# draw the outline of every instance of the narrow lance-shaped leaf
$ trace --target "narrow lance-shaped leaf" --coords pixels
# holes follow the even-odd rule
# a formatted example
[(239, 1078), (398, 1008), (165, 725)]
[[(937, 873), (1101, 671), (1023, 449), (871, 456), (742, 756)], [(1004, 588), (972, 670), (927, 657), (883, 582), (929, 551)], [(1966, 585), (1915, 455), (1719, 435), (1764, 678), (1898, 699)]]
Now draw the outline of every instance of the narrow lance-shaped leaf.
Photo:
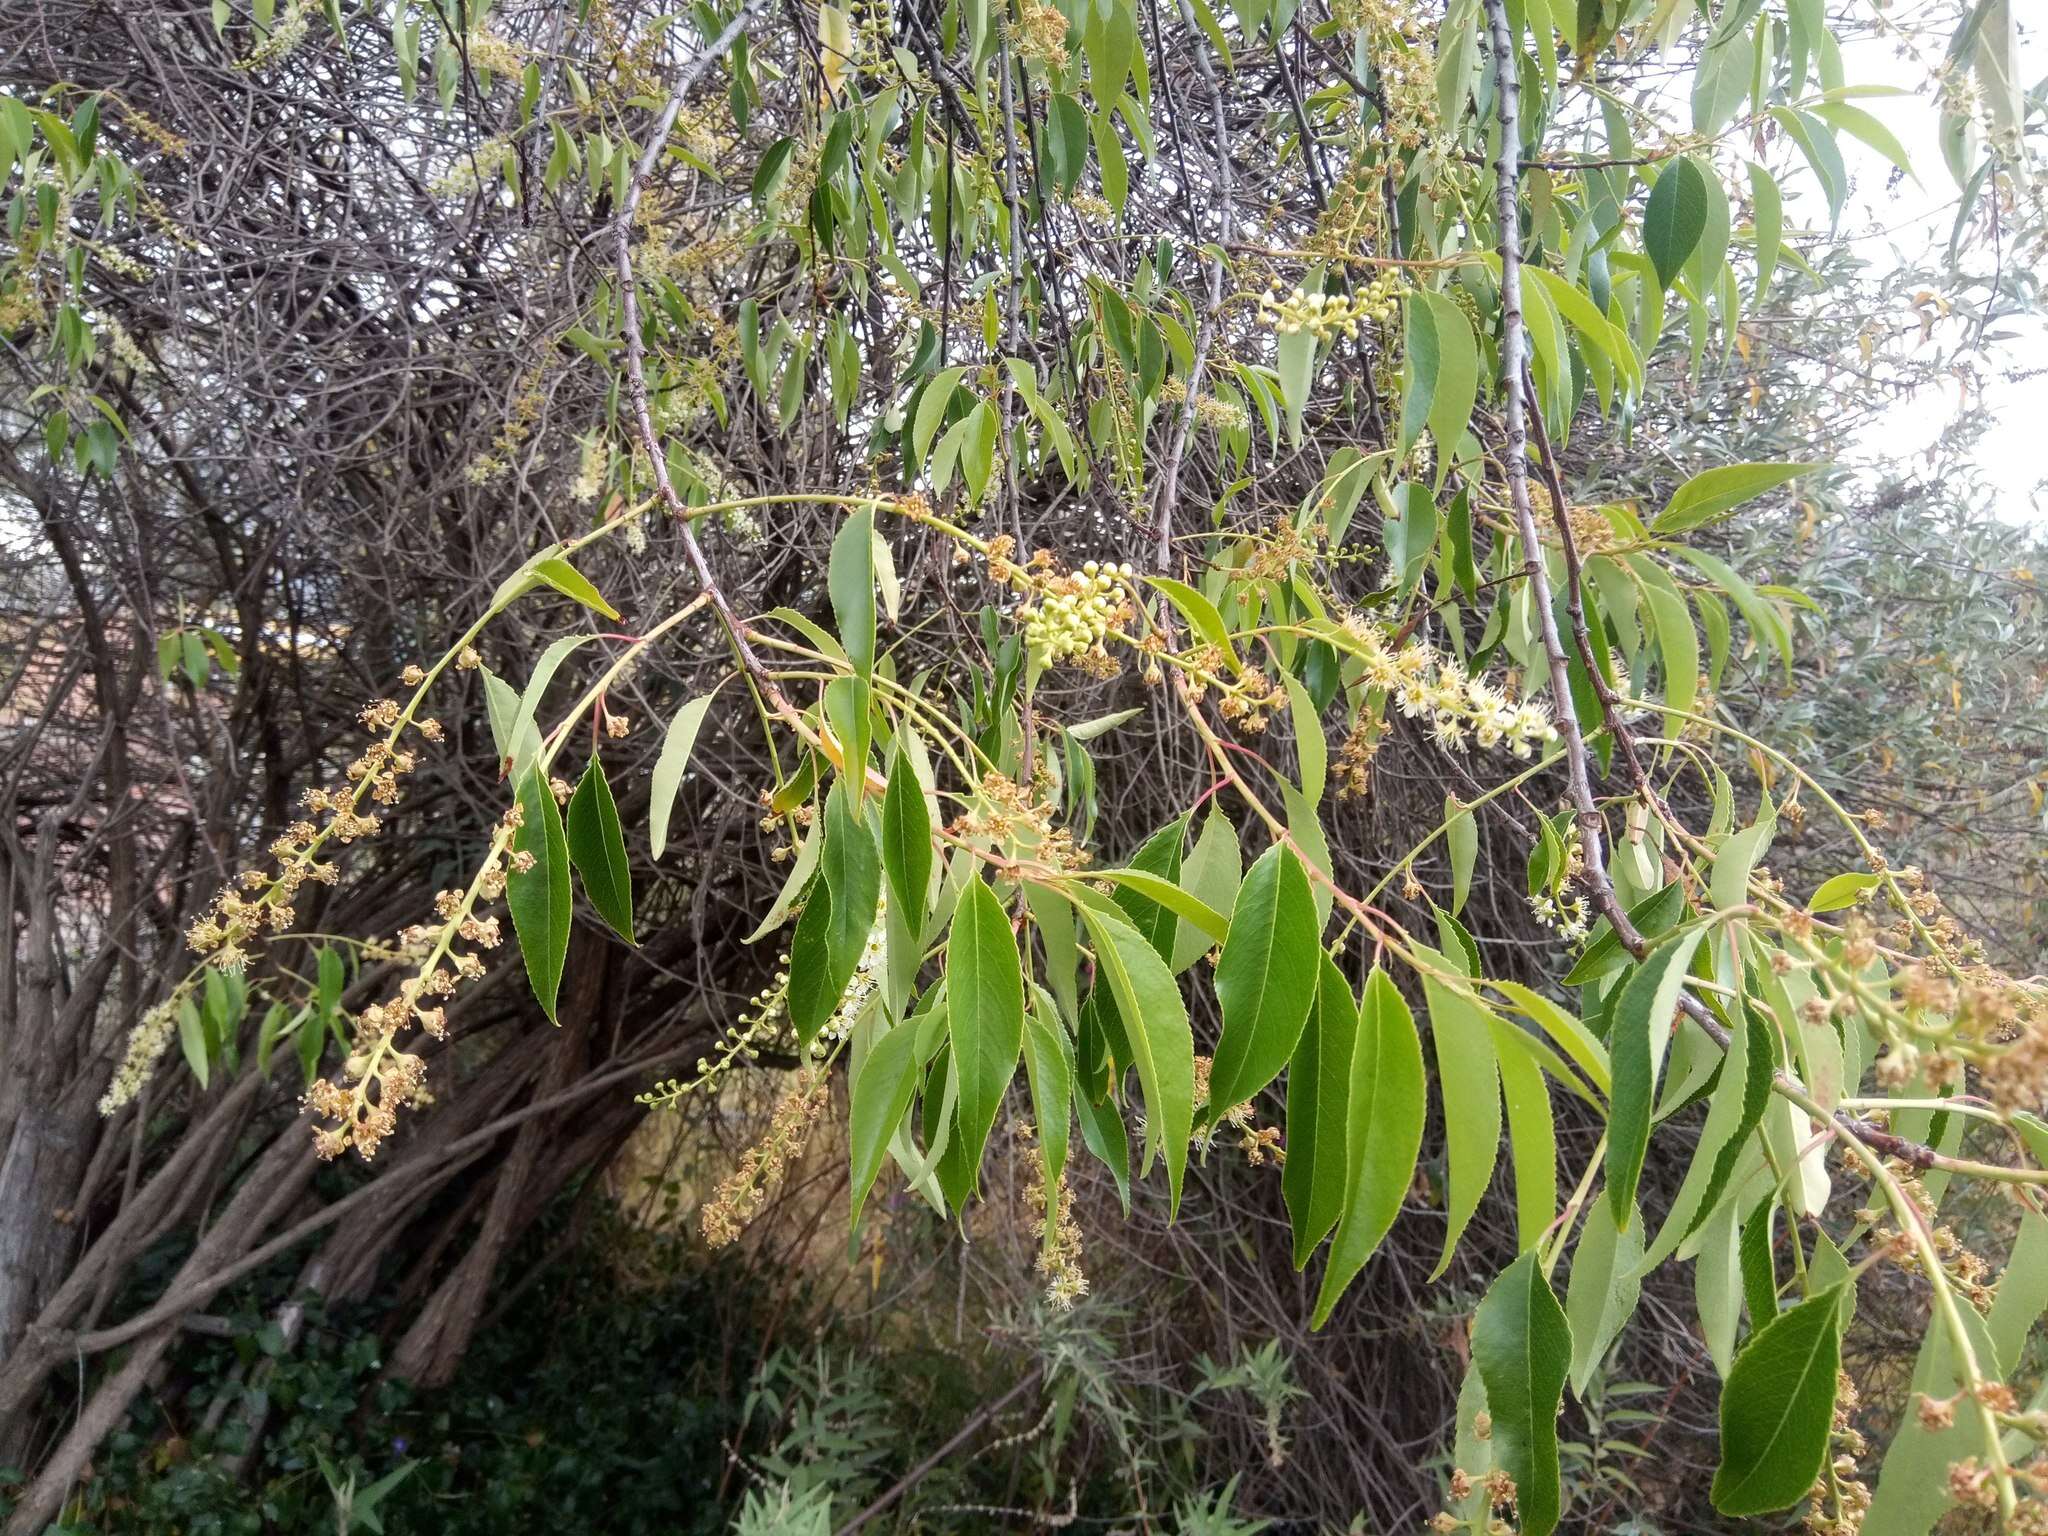
[(1177, 1212), (1193, 1120), (1193, 1044), (1184, 1003), (1170, 971), (1152, 947), (1117, 911), (1086, 903), (1079, 907), (1094, 945), (1099, 975), (1107, 981), (1127, 1032), (1127, 1044), (1146, 1099), (1147, 1160), (1163, 1155), (1169, 1184), (1170, 1215)]
[(1751, 1516), (1788, 1508), (1806, 1495), (1825, 1463), (1832, 1426), (1840, 1358), (1841, 1297), (1836, 1287), (1802, 1301), (1757, 1332), (1739, 1353), (1723, 1387), (1720, 1409), (1721, 1459), (1711, 1488), (1712, 1503), (1725, 1516)]
[(593, 756), (569, 803), (566, 826), (566, 844), (570, 858), (581, 879), (586, 895), (610, 927), (630, 943), (634, 942), (633, 901), (630, 873), (619, 815), (599, 760)]
[(1648, 1144), (1658, 1071), (1673, 1027), (1674, 1014), (1687, 967), (1706, 929), (1696, 926), (1679, 932), (1652, 951), (1627, 981), (1616, 1007), (1611, 1032), (1613, 1091), (1609, 1126), (1608, 1197), (1618, 1226), (1625, 1226), (1634, 1216), (1636, 1193)]
[(1564, 1305), (1573, 1336), (1571, 1380), (1574, 1393), (1582, 1398), (1601, 1360), (1636, 1309), (1640, 1298), (1639, 1264), (1644, 1254), (1641, 1221), (1618, 1224), (1607, 1201), (1597, 1199), (1588, 1206), (1573, 1261)]
[(834, 1013), (864, 953), (878, 906), (882, 874), (874, 839), (867, 824), (852, 807), (846, 778), (836, 780), (826, 798), (819, 871), (792, 936), (788, 1007), (800, 1044), (807, 1047)]
[(1405, 454), (1427, 426), (1435, 445), (1437, 481), (1440, 485), (1451, 464), (1477, 397), (1481, 363), (1472, 328), (1463, 311), (1445, 295), (1418, 289), (1409, 294), (1406, 305), (1407, 374), (1401, 420), (1400, 449)]
[(968, 1168), (976, 1170), (1021, 1055), (1024, 1024), (1023, 980), (1015, 937), (999, 900), (977, 873), (962, 887), (947, 940), (946, 980), (953, 1055), (959, 1083), (958, 1136)]
[(652, 775), (649, 814), (649, 831), (652, 856), (658, 860), (664, 852), (675, 800), (705, 714), (714, 696), (706, 694), (686, 703), (670, 721)]
[(1461, 912), (1468, 898), (1477, 852), (1478, 837), (1476, 820), (1471, 811), (1452, 798), (1447, 798), (1445, 805), (1445, 839), (1453, 876), (1453, 897), (1450, 911), (1453, 918)]
[(1448, 1162), (1447, 1227), (1443, 1251), (1432, 1280), (1447, 1268), (1458, 1242), (1491, 1181), (1498, 1154), (1502, 1114), (1496, 1058), (1486, 1011), (1468, 996), (1425, 977), (1425, 990), (1443, 1103)]
[(1411, 1012), (1386, 972), (1376, 967), (1366, 983), (1350, 1064), (1342, 1212), (1311, 1322), (1318, 1329), (1390, 1228), (1413, 1181), (1426, 1111), (1426, 1091), (1420, 1043)]
[[(1242, 879), (1242, 856), (1235, 828), (1220, 809), (1212, 809), (1183, 865), (1181, 882), (1184, 889), (1214, 911), (1229, 912)], [(1206, 930), (1183, 916), (1179, 924), (1171, 962), (1174, 972), (1183, 971), (1215, 946), (1217, 940)]]
[(570, 865), (562, 819), (545, 774), (537, 763), (527, 769), (517, 784), (522, 823), (513, 834), (511, 867), (507, 876), (507, 901), (532, 991), (550, 1020), (554, 1019), (568, 943), (571, 915)]
[(876, 638), (876, 610), (873, 563), (873, 509), (865, 506), (848, 517), (833, 541), (828, 564), (828, 587), (841, 642), (857, 672), (864, 678), (873, 671)]
[(535, 564), (531, 573), (534, 578), (609, 619), (620, 619), (619, 611), (603, 598), (596, 587), (568, 561), (559, 557), (550, 557)]
[(869, 1050), (851, 1084), (849, 1137), (851, 1162), (849, 1198), (851, 1225), (857, 1229), (864, 1201), (878, 1175), (890, 1141), (908, 1111), (917, 1081), (916, 1041), (919, 1031), (916, 1021), (905, 1021), (883, 1033)]
[(1492, 1421), (1495, 1463), (1514, 1479), (1522, 1536), (1546, 1536), (1558, 1526), (1562, 1495), (1555, 1419), (1572, 1354), (1572, 1337), (1566, 1317), (1545, 1277), (1536, 1252), (1531, 1249), (1495, 1280), (1473, 1319), (1471, 1353), (1484, 1383)]
[(1288, 1069), (1286, 1128), (1289, 1154), (1282, 1168), (1282, 1185), (1293, 1234), (1293, 1263), (1302, 1270), (1317, 1244), (1332, 1230), (1343, 1212), (1348, 1152), (1350, 1077), (1360, 1010), (1340, 972), (1326, 951), (1320, 956), (1316, 998)]
[(1298, 1041), (1317, 984), (1318, 925), (1308, 878), (1288, 846), (1276, 843), (1252, 866), (1239, 890), (1215, 975), (1215, 987), (1222, 1013), (1222, 1029), (1211, 1071), (1209, 1120), (1245, 1101), (1279, 1074)]
[(923, 919), (932, 863), (930, 812), (923, 787), (900, 743), (893, 756), (881, 811), (883, 860), (893, 904), (909, 916), (910, 931), (916, 932)]

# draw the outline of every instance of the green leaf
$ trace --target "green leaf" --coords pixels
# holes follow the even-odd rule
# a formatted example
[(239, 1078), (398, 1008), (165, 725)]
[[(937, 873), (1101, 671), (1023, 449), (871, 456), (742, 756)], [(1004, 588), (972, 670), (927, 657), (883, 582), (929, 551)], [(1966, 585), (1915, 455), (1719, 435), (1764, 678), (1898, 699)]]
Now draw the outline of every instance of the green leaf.
[(827, 794), (819, 871), (792, 937), (788, 1007), (800, 1044), (807, 1047), (837, 1009), (865, 949), (879, 901), (882, 873), (873, 834), (852, 805), (847, 780), (841, 777)]
[(1335, 964), (1325, 951), (1320, 957), (1316, 1000), (1288, 1068), (1286, 1121), (1289, 1154), (1282, 1168), (1282, 1185), (1293, 1234), (1293, 1263), (1298, 1271), (1342, 1215), (1348, 1164), (1348, 1112), (1351, 1066), (1359, 1014), (1358, 1006)]
[(1601, 1360), (1635, 1311), (1640, 1299), (1639, 1265), (1643, 1255), (1642, 1225), (1637, 1219), (1618, 1225), (1608, 1203), (1602, 1199), (1589, 1205), (1572, 1264), (1565, 1304), (1573, 1339), (1571, 1378), (1574, 1394), (1582, 1398)]
[[(1685, 892), (1682, 883), (1674, 881), (1634, 904), (1628, 911), (1630, 925), (1645, 937), (1653, 940), (1675, 924), (1685, 910)], [(1565, 986), (1579, 986), (1622, 968), (1631, 957), (1603, 918), (1599, 934), (1587, 947), (1564, 980)]]
[(1491, 1181), (1498, 1154), (1502, 1115), (1497, 1063), (1486, 1010), (1468, 996), (1425, 975), (1424, 985), (1442, 1097), (1448, 1161), (1447, 1227), (1442, 1255), (1430, 1279), (1438, 1278), (1448, 1266), (1458, 1242)]
[(1690, 960), (1706, 932), (1701, 926), (1682, 930), (1653, 949), (1626, 982), (1616, 1007), (1609, 1037), (1612, 1056), (1613, 1092), (1609, 1125), (1608, 1198), (1618, 1227), (1633, 1219), (1637, 1189), (1648, 1144), (1658, 1071), (1675, 1024), (1675, 1011)]
[(1707, 214), (1706, 171), (1690, 156), (1674, 159), (1654, 185), (1643, 214), (1642, 240), (1645, 253), (1650, 257), (1660, 286), (1668, 289), (1698, 244), (1705, 229)]
[(919, 1030), (914, 1022), (906, 1021), (882, 1034), (869, 1049), (850, 1085), (849, 1137), (851, 1162), (850, 1223), (857, 1230), (862, 1206), (880, 1170), (890, 1140), (908, 1112), (917, 1082), (919, 1064), (915, 1047)]
[(1177, 1214), (1193, 1117), (1194, 1070), (1192, 1037), (1184, 1003), (1170, 971), (1148, 941), (1111, 906), (1084, 902), (1079, 908), (1094, 944), (1099, 973), (1106, 981), (1128, 1031), (1128, 1043), (1146, 1101), (1147, 1165), (1154, 1155), (1164, 1155), (1170, 1194), (1169, 1215)]
[(1224, 653), (1234, 667), (1238, 665), (1236, 655), (1223, 619), (1215, 604), (1200, 591), (1176, 579), (1159, 576), (1147, 576), (1146, 580), (1166, 596), (1180, 612), (1201, 639)]
[(1252, 865), (1238, 892), (1214, 979), (1223, 1024), (1212, 1065), (1208, 1119), (1212, 1125), (1224, 1111), (1245, 1102), (1277, 1076), (1295, 1049), (1317, 987), (1318, 924), (1308, 878), (1290, 848), (1276, 843)]
[(1755, 293), (1759, 302), (1769, 289), (1780, 251), (1782, 235), (1782, 194), (1770, 172), (1762, 166), (1753, 162), (1748, 167), (1754, 213), (1753, 224), (1757, 266)]
[(1715, 853), (1708, 893), (1716, 908), (1725, 911), (1748, 901), (1748, 884), (1757, 864), (1768, 849), (1775, 832), (1775, 817), (1766, 803), (1758, 820), (1751, 826), (1728, 836)]
[(1546, 1536), (1558, 1526), (1562, 1496), (1556, 1429), (1557, 1413), (1572, 1354), (1572, 1334), (1566, 1318), (1543, 1273), (1537, 1253), (1531, 1249), (1496, 1279), (1474, 1316), (1471, 1335), (1472, 1358), (1482, 1377), (1492, 1420), (1494, 1461), (1515, 1481), (1522, 1536)]
[(1291, 446), (1300, 447), (1305, 409), (1313, 389), (1318, 343), (1314, 333), (1304, 328), (1280, 333), (1276, 339), (1275, 375), (1281, 397), (1286, 407), (1287, 436)]
[(1506, 1106), (1515, 1181), (1519, 1249), (1533, 1249), (1548, 1231), (1557, 1213), (1557, 1174), (1555, 1126), (1549, 1095), (1539, 1062), (1545, 1057), (1558, 1066), (1557, 1058), (1533, 1036), (1490, 1014), (1488, 1020), (1494, 1042), (1503, 1100)]
[[(1213, 913), (1226, 912), (1233, 906), (1242, 876), (1242, 855), (1235, 828), (1224, 813), (1213, 805), (1191, 852), (1184, 861), (1180, 886)], [(1183, 916), (1180, 923), (1170, 964), (1176, 974), (1193, 964), (1218, 944), (1220, 938), (1206, 926)]]
[[(1070, 1043), (1058, 1020), (1057, 1007), (1042, 988), (1035, 988), (1033, 1004), (1026, 1012), (1024, 1058), (1047, 1191), (1056, 1190), (1067, 1163), (1072, 1114), (1073, 1074)], [(1049, 1250), (1056, 1236), (1060, 1216), (1058, 1199), (1046, 1200), (1044, 1243)]]
[(618, 620), (621, 615), (602, 596), (591, 582), (566, 560), (559, 557), (551, 557), (537, 562), (530, 573), (534, 578), (609, 619)]
[(1426, 1109), (1426, 1090), (1420, 1042), (1409, 1008), (1384, 970), (1376, 967), (1367, 980), (1350, 1059), (1345, 1126), (1341, 1214), (1313, 1314), (1312, 1327), (1320, 1329), (1343, 1294), (1389, 1230), (1414, 1179)]
[(1691, 98), (1694, 132), (1709, 137), (1717, 135), (1733, 118), (1750, 90), (1756, 52), (1747, 32), (1736, 31), (1705, 49), (1694, 77)]
[(1660, 535), (1693, 529), (1789, 480), (1826, 466), (1812, 462), (1779, 462), (1724, 465), (1696, 474), (1681, 487), (1651, 523), (1652, 530)]
[(652, 856), (658, 860), (664, 852), (674, 803), (704, 717), (713, 698), (713, 694), (706, 694), (686, 703), (670, 721), (652, 774), (649, 813), (649, 831)]
[(1326, 784), (1328, 747), (1319, 712), (1305, 685), (1289, 671), (1282, 678), (1288, 696), (1303, 795), (1311, 803), (1320, 801)]
[(1450, 911), (1453, 917), (1462, 911), (1469, 894), (1472, 875), (1477, 855), (1478, 837), (1476, 820), (1470, 810), (1461, 805), (1453, 798), (1447, 797), (1445, 804), (1445, 837), (1453, 878), (1453, 896)]
[(899, 740), (892, 760), (881, 810), (882, 854), (892, 902), (897, 910), (908, 915), (909, 928), (914, 934), (922, 924), (929, 889), (932, 860), (930, 808), (924, 790)]
[[(556, 1005), (567, 951), (572, 909), (569, 857), (561, 815), (543, 769), (537, 764), (529, 766), (518, 782), (517, 797), (523, 821), (512, 838), (513, 865), (507, 876), (507, 900), (532, 991), (550, 1020), (556, 1020)], [(517, 867), (520, 853), (531, 855), (531, 865), (523, 871)]]
[(1751, 1516), (1789, 1508), (1807, 1494), (1826, 1461), (1833, 1416), (1840, 1359), (1841, 1298), (1836, 1287), (1808, 1298), (1759, 1330), (1739, 1353), (1723, 1387), (1720, 1406), (1721, 1458), (1710, 1493), (1715, 1507), (1726, 1516)]
[(180, 1000), (177, 1010), (177, 1023), (181, 1051), (202, 1091), (208, 1087), (210, 1072), (210, 1062), (204, 1019), (190, 994)]
[[(1173, 912), (1185, 898), (1178, 886), (1187, 821), (1179, 816), (1151, 834), (1132, 857), (1129, 869), (1107, 872), (1106, 877), (1116, 885), (1112, 898), (1140, 933), (1144, 934), (1163, 959), (1170, 956), (1178, 930)], [(1221, 926), (1223, 920), (1217, 914), (1209, 914), (1209, 921)]]
[(630, 874), (619, 815), (599, 760), (593, 756), (568, 805), (566, 844), (571, 861), (581, 878), (586, 895), (602, 917), (627, 943), (634, 943), (633, 900)]
[(1883, 883), (1880, 875), (1867, 872), (1846, 872), (1832, 877), (1822, 883), (1808, 903), (1808, 912), (1822, 914), (1845, 909), (1855, 905), (1861, 895)]
[(961, 890), (949, 932), (946, 961), (946, 981), (952, 1048), (959, 1083), (958, 1132), (967, 1166), (978, 1171), (983, 1152), (1020, 1058), (1024, 1024), (1023, 982), (1017, 944), (1003, 906), (977, 872)]
[(1435, 445), (1436, 479), (1441, 486), (1477, 398), (1481, 366), (1477, 343), (1464, 312), (1445, 295), (1418, 289), (1409, 294), (1405, 310), (1407, 362), (1399, 446), (1404, 456), (1427, 425)]
[(876, 609), (873, 556), (873, 509), (865, 506), (848, 517), (833, 540), (828, 563), (828, 588), (841, 642), (857, 673), (864, 679), (872, 674), (876, 641)]

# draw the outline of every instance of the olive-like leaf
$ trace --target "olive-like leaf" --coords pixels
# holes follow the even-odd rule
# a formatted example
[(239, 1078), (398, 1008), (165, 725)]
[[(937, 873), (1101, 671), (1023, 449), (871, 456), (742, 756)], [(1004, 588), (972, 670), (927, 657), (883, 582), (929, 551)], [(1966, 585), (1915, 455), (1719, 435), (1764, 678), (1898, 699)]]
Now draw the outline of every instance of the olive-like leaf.
[(1367, 981), (1354, 1040), (1349, 1072), (1343, 1206), (1311, 1323), (1318, 1329), (1390, 1228), (1413, 1181), (1426, 1111), (1426, 1092), (1420, 1043), (1411, 1011), (1385, 971), (1376, 967)]
[(627, 943), (634, 943), (633, 898), (629, 866), (617, 807), (598, 759), (593, 756), (569, 803), (566, 824), (566, 846), (572, 863), (581, 878), (586, 895), (602, 917)]
[(1214, 1056), (1210, 1081), (1209, 1120), (1245, 1101), (1280, 1073), (1299, 1038), (1317, 985), (1318, 922), (1307, 875), (1289, 847), (1276, 843), (1254, 863), (1239, 889), (1214, 979), (1222, 1017), (1222, 1031)]
[(549, 1018), (554, 1021), (569, 937), (572, 904), (569, 855), (561, 815), (543, 768), (535, 763), (519, 778), (517, 794), (522, 823), (513, 834), (506, 895), (532, 992)]
[(957, 1135), (968, 1169), (976, 1170), (1020, 1058), (1024, 1027), (1024, 990), (1017, 943), (1001, 903), (977, 872), (963, 885), (949, 930), (946, 960), (946, 980), (953, 1055), (959, 1084)]

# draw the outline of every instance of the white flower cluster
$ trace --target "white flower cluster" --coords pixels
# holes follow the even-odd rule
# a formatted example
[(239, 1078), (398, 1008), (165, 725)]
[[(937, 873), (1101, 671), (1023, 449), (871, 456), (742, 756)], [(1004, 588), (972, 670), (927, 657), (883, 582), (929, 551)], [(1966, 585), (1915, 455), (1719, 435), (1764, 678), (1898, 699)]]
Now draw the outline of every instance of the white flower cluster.
[(101, 1116), (112, 1115), (136, 1097), (154, 1072), (156, 1065), (165, 1052), (176, 1029), (177, 1009), (175, 999), (158, 1004), (147, 1012), (129, 1034), (123, 1058), (98, 1106)]
[(1405, 718), (1429, 718), (1435, 740), (1451, 750), (1461, 751), (1473, 744), (1484, 750), (1504, 745), (1518, 758), (1528, 759), (1537, 746), (1555, 740), (1557, 733), (1544, 706), (1535, 700), (1516, 701), (1484, 678), (1470, 676), (1459, 666), (1421, 642), (1391, 650), (1382, 631), (1355, 625), (1352, 632), (1361, 640), (1368, 684), (1386, 694)]
[(1130, 601), (1129, 583), (1135, 572), (1130, 564), (1113, 565), (1090, 560), (1075, 574), (1047, 579), (1036, 601), (1028, 600), (1023, 610), (1027, 644), (1054, 662), (1097, 649)]
[(879, 975), (886, 962), (886, 895), (878, 905), (876, 919), (867, 937), (863, 950), (837, 1008), (809, 1047), (813, 1060), (821, 1060), (850, 1033), (877, 987)]
[(1585, 898), (1574, 895), (1554, 899), (1547, 889), (1530, 898), (1531, 909), (1540, 924), (1556, 933), (1565, 943), (1578, 943), (1587, 936), (1590, 925), (1590, 915)]

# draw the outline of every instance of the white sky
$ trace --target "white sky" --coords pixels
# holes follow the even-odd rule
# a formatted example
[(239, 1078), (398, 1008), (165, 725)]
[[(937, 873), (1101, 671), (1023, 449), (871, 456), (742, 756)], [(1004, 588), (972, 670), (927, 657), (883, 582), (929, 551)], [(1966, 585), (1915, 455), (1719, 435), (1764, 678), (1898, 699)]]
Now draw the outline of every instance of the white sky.
[[(1888, 189), (1889, 162), (1845, 133), (1839, 139), (1854, 182), (1841, 225), (1864, 259), (1881, 270), (1931, 250), (1943, 255), (1952, 231), (1960, 193), (1943, 160), (1937, 141), (1937, 110), (1920, 63), (1897, 57), (1890, 43), (1860, 38), (1844, 45), (1845, 76), (1851, 83), (1884, 83), (1912, 91), (1914, 95), (1858, 101), (1895, 132), (1919, 177)], [(2031, 379), (2014, 379), (2006, 369), (2048, 369), (2048, 318), (2037, 314), (2001, 321), (1992, 329), (2014, 333), (2010, 339), (1992, 344), (1979, 366), (1986, 385), (1984, 392), (1965, 401), (1960, 387), (1924, 392), (1886, 412), (1866, 435), (1873, 455), (1896, 457), (1925, 449), (1954, 420), (1959, 409), (1990, 412), (1995, 424), (1978, 443), (1977, 462), (1995, 501), (1985, 509), (2015, 523), (2048, 524), (2048, 456), (2041, 437), (2048, 422), (2048, 372)], [(2048, 33), (2022, 4), (2019, 78), (2031, 84), (2048, 71)]]

